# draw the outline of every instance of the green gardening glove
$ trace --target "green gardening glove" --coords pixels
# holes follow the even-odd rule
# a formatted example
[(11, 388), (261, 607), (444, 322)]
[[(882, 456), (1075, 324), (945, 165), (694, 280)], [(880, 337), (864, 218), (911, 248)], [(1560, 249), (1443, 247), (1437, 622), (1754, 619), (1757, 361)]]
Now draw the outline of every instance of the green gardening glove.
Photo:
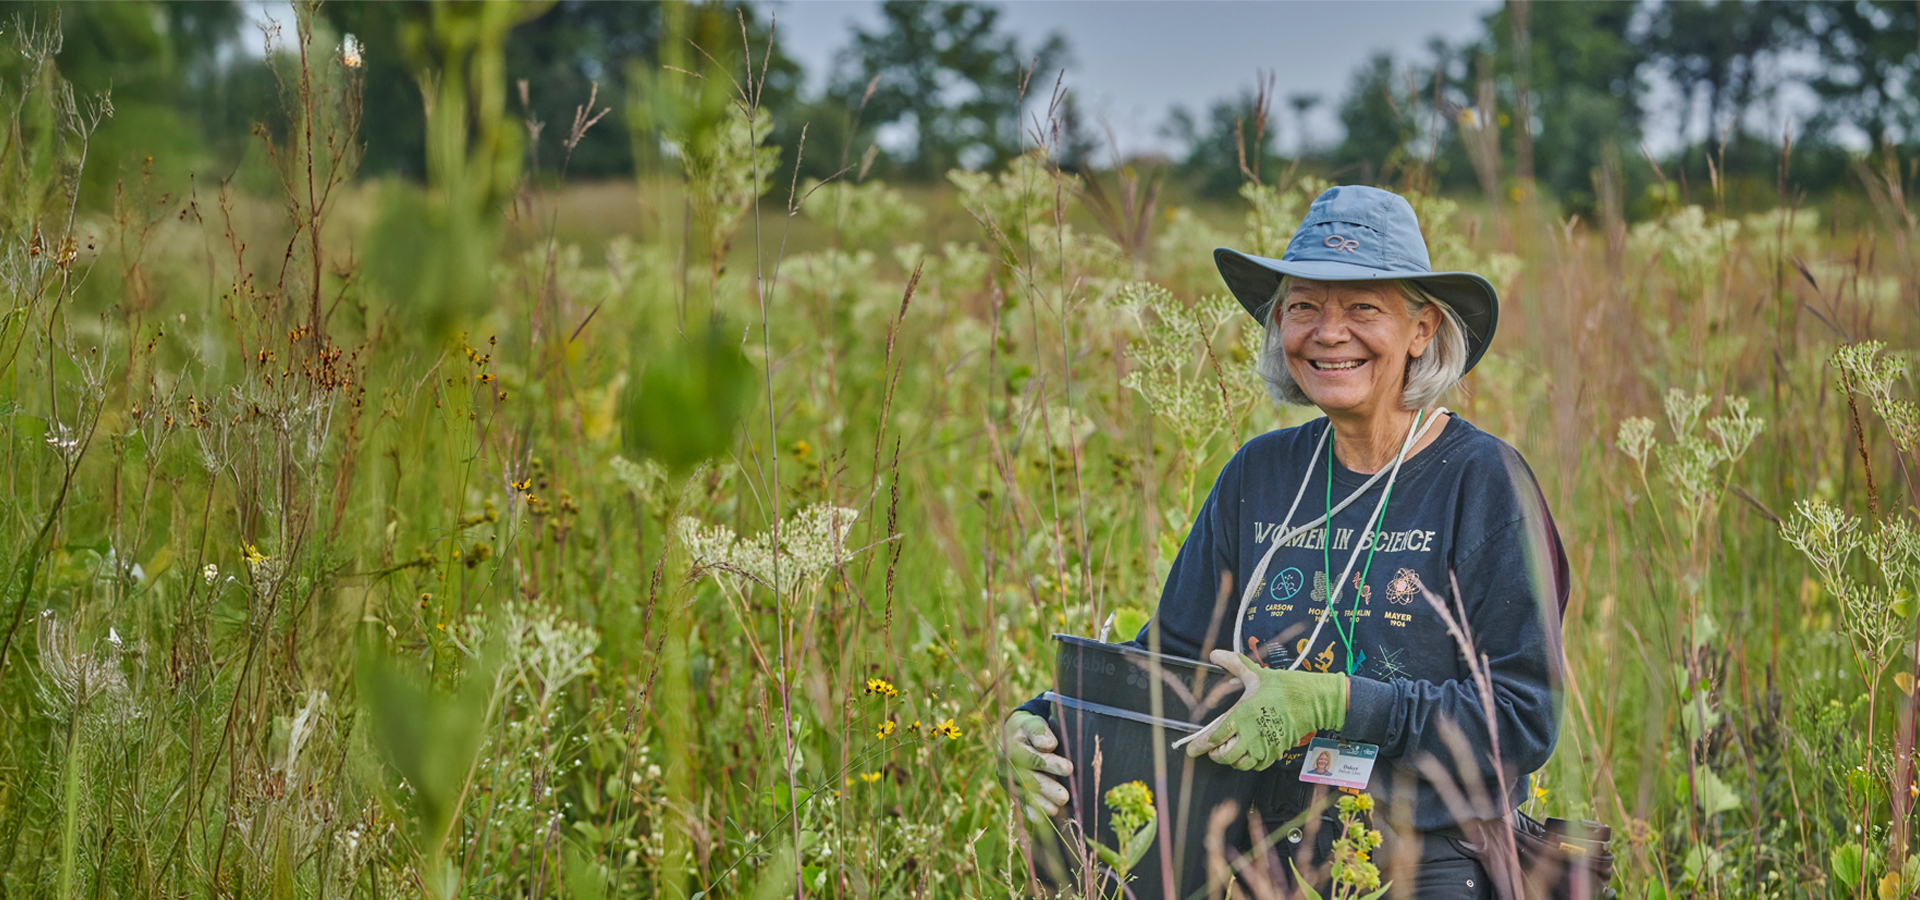
[(1073, 769), (1071, 762), (1053, 752), (1058, 746), (1058, 741), (1044, 718), (1026, 711), (1015, 711), (1004, 723), (1001, 762), (1001, 781), (1004, 786), (1010, 782), (1017, 797), (1032, 817), (1048, 818), (1058, 815), (1069, 799), (1068, 791), (1054, 776), (1071, 776)]
[(1348, 688), (1346, 675), (1263, 668), (1245, 655), (1215, 649), (1209, 658), (1239, 679), (1245, 690), (1236, 704), (1195, 736), (1185, 748), (1190, 759), (1206, 753), (1216, 762), (1242, 770), (1265, 770), (1306, 736), (1323, 729), (1341, 729), (1347, 713)]

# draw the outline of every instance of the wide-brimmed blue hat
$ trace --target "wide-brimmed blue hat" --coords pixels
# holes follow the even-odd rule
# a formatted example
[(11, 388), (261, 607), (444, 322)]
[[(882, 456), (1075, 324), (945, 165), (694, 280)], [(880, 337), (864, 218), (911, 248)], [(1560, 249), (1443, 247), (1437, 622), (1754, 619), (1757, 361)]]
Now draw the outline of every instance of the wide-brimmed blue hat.
[(1255, 319), (1264, 323), (1283, 274), (1320, 281), (1410, 279), (1451, 307), (1467, 327), (1467, 359), (1464, 371), (1471, 370), (1484, 353), (1495, 332), (1498, 319), (1497, 291), (1484, 277), (1468, 272), (1434, 272), (1415, 212), (1406, 200), (1393, 192), (1365, 186), (1335, 186), (1317, 196), (1280, 260), (1258, 257), (1223, 247), (1214, 250), (1215, 262), (1232, 293)]

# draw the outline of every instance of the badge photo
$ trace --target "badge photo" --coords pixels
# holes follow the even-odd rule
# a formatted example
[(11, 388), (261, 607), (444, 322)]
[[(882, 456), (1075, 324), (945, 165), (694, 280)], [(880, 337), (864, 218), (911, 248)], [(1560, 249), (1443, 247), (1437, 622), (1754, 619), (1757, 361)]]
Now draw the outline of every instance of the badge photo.
[(1337, 741), (1325, 738), (1315, 738), (1310, 742), (1303, 759), (1300, 778), (1305, 782), (1359, 789), (1366, 788), (1378, 754), (1378, 746), (1365, 743)]

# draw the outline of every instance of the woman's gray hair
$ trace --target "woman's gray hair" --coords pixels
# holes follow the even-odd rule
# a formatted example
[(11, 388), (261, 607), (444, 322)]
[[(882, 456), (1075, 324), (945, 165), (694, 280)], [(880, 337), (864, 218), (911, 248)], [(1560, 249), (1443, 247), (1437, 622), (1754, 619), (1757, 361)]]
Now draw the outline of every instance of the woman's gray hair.
[[(1410, 279), (1397, 279), (1389, 282), (1404, 299), (1410, 316), (1417, 316), (1429, 305), (1437, 306), (1442, 314), (1441, 322), (1425, 353), (1408, 361), (1402, 401), (1404, 409), (1412, 411), (1436, 404), (1463, 376), (1468, 355), (1465, 324), (1453, 308)], [(1282, 344), (1278, 314), (1291, 281), (1291, 276), (1283, 276), (1267, 309), (1263, 349), (1256, 363), (1256, 371), (1265, 383), (1268, 394), (1276, 404), (1295, 405), (1313, 404), (1292, 378)]]

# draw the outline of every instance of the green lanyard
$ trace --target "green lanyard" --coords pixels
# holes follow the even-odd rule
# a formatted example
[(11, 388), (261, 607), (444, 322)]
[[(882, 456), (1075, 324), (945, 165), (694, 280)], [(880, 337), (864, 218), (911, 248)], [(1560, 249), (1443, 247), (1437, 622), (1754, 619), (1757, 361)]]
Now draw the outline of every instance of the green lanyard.
[[(1328, 441), (1327, 489), (1326, 500), (1327, 514), (1323, 539), (1323, 575), (1327, 580), (1329, 602), (1327, 614), (1332, 620), (1346, 653), (1346, 670), (1349, 675), (1354, 674), (1358, 666), (1353, 647), (1354, 638), (1357, 633), (1357, 620), (1350, 626), (1343, 625), (1332, 600), (1341, 586), (1335, 583), (1330, 563), (1330, 549), (1332, 534), (1332, 493), (1334, 458), (1333, 442)], [(1387, 506), (1390, 502), (1392, 487), (1389, 483), (1377, 517), (1370, 517), (1367, 527), (1371, 532), (1384, 519)], [(1364, 586), (1379, 540), (1371, 539), (1359, 583)], [(1363, 587), (1355, 587), (1353, 609), (1357, 611), (1362, 598)], [(1416, 415), (1416, 428), (1419, 420)]]

